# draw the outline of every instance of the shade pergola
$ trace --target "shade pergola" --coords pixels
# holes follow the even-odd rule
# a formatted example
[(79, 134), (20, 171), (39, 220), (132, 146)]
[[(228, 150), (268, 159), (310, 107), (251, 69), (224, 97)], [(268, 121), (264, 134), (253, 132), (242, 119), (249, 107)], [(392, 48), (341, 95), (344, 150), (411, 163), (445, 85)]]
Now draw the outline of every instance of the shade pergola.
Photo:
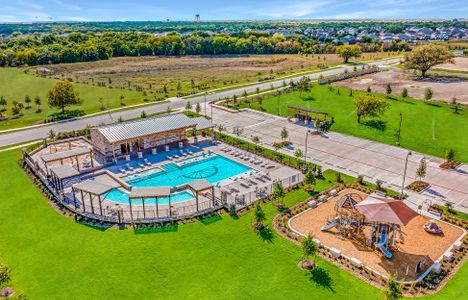
[(326, 118), (328, 115), (328, 113), (323, 111), (316, 110), (304, 107), (288, 105), (288, 109), (295, 110), (296, 112), (296, 113), (304, 115), (305, 117), (309, 117), (310, 112), (311, 113), (315, 114), (324, 115)]
[(159, 217), (159, 209), (158, 198), (163, 197), (168, 197), (169, 201), (169, 216), (172, 216), (171, 205), (171, 187), (167, 186), (161, 186), (157, 187), (149, 187), (133, 188), (129, 196), (129, 203), (131, 219), (133, 220), (132, 199), (141, 199), (143, 206), (143, 215), (146, 219), (145, 203), (145, 199), (152, 198), (156, 199), (156, 216)]
[(77, 200), (75, 194), (76, 191), (80, 191), (83, 208), (83, 211), (86, 212), (84, 197), (84, 193), (88, 194), (90, 199), (91, 209), (91, 213), (95, 214), (93, 202), (93, 198), (96, 197), (98, 198), (100, 213), (103, 216), (102, 205), (102, 195), (106, 193), (115, 188), (120, 187), (117, 183), (114, 185), (101, 183), (96, 181), (90, 180), (86, 180), (72, 186), (72, 192), (75, 203), (75, 209), (77, 209)]
[(42, 155), (41, 159), (45, 166), (47, 174), (48, 174), (48, 163), (59, 161), (60, 161), (61, 165), (63, 165), (63, 161), (64, 159), (73, 158), (76, 160), (77, 170), (80, 171), (78, 157), (80, 156), (89, 154), (91, 158), (91, 166), (94, 167), (92, 156), (93, 150), (87, 147), (80, 147), (73, 149), (59, 152), (48, 154)]
[(199, 193), (207, 190), (211, 190), (212, 198), (212, 206), (214, 206), (215, 205), (214, 200), (214, 185), (204, 179), (200, 179), (191, 182), (186, 185), (196, 194), (196, 203), (197, 213), (199, 210)]
[(51, 181), (52, 181), (57, 191), (62, 190), (63, 192), (63, 180), (69, 178), (76, 176), (80, 174), (80, 172), (74, 168), (68, 165), (62, 165), (60, 166), (55, 166), (50, 168)]
[(375, 194), (371, 194), (364, 200), (356, 205), (354, 206), (359, 212), (365, 216), (368, 221), (394, 224), (402, 226), (406, 225), (414, 218), (419, 215), (414, 210), (409, 207), (402, 201)]

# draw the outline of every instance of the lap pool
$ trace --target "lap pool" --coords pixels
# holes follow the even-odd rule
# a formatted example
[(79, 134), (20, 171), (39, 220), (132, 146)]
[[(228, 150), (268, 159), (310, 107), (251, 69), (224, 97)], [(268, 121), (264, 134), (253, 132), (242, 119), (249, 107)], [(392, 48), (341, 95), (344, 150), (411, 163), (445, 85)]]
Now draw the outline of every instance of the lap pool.
[[(213, 154), (208, 157), (200, 157), (200, 159), (189, 163), (183, 164), (168, 163), (160, 168), (142, 172), (134, 177), (124, 177), (123, 179), (129, 184), (135, 187), (170, 186), (174, 187), (188, 183), (199, 179), (203, 179), (214, 184), (229, 178), (253, 170), (249, 167), (220, 155)], [(103, 195), (107, 199), (116, 202), (125, 204), (129, 201), (127, 193), (118, 189), (114, 189)], [(183, 202), (194, 199), (194, 196), (186, 191), (171, 193), (171, 203)], [(158, 198), (158, 204), (168, 204), (169, 198)], [(145, 199), (145, 203), (154, 204), (157, 199)], [(141, 203), (141, 200), (131, 200), (136, 204)]]

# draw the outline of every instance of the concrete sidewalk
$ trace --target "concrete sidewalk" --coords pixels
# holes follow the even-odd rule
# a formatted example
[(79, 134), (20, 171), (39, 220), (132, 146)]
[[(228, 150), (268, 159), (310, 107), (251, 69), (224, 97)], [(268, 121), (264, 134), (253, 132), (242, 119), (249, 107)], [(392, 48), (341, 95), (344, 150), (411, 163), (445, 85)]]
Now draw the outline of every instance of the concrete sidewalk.
[[(307, 160), (323, 166), (324, 170), (333, 169), (355, 177), (363, 174), (366, 180), (374, 183), (378, 180), (382, 180), (385, 186), (400, 192), (405, 161), (408, 150), (401, 148), (346, 135), (334, 132), (329, 132), (322, 135), (309, 135), (308, 140)], [(452, 203), (456, 209), (468, 213), (468, 166), (463, 164), (456, 170), (445, 170), (438, 167), (444, 159), (413, 152), (409, 159), (407, 174), (405, 186), (415, 180), (415, 173), (421, 159), (425, 157), (428, 163), (426, 180), (431, 186), (420, 194), (404, 191), (411, 196), (408, 200), (414, 202), (415, 205), (420, 204), (427, 199), (433, 203), (444, 204), (448, 202)], [(304, 151), (306, 133), (309, 128), (291, 123), (284, 118), (252, 110), (244, 110), (238, 113), (230, 113), (216, 109), (214, 115), (214, 123), (219, 124), (224, 124), (229, 133), (235, 125), (244, 129), (241, 137), (250, 140), (253, 135), (261, 137), (262, 145), (271, 147), (273, 143), (280, 140), (280, 133), (283, 127), (288, 128), (289, 138), (295, 148), (283, 151), (293, 156), (295, 149), (299, 148)]]

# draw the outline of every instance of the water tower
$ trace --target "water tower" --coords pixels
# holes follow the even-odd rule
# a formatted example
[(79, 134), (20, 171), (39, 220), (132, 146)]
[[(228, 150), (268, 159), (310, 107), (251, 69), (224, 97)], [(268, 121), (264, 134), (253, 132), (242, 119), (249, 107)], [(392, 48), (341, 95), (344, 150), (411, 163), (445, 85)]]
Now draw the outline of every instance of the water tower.
[(197, 14), (195, 16), (195, 22), (200, 22), (200, 16), (201, 15)]

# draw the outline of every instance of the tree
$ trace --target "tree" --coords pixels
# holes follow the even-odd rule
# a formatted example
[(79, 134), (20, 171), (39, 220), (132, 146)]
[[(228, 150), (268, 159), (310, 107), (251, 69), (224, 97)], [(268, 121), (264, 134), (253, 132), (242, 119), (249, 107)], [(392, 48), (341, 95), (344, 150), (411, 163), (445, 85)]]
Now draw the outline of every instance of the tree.
[(286, 127), (282, 127), (284, 128), (282, 129), (280, 135), (282, 141), (283, 139), (283, 141), (288, 138), (288, 129), (287, 131)]
[(140, 115), (140, 118), (147, 118), (147, 115), (145, 111), (142, 111)]
[(42, 101), (39, 96), (37, 96), (34, 98), (34, 102), (37, 106), (37, 110), (35, 111), (39, 112), (41, 111), (41, 109)]
[(407, 88), (403, 88), (402, 92), (401, 93), (401, 97), (405, 98), (408, 97), (408, 92)]
[(3, 110), (6, 110), (7, 100), (3, 97), (5, 96), (0, 96), (0, 105), (1, 105), (3, 106)]
[(275, 199), (282, 199), (284, 197), (285, 193), (284, 188), (280, 180), (279, 180), (277, 182), (276, 180), (274, 187), (273, 192), (272, 194)]
[(242, 94), (242, 96), (245, 100), (248, 96), (248, 94), (246, 90), (244, 90)]
[(199, 101), (198, 103), (197, 101), (195, 110), (198, 115), (201, 111), (201, 107)]
[(425, 179), (427, 168), (427, 164), (425, 158), (422, 158), (418, 167), (416, 171), (416, 175), (419, 179), (419, 181), (423, 181), (424, 177)]
[(356, 98), (355, 103), (358, 123), (360, 123), (362, 117), (375, 117), (382, 116), (389, 107), (390, 105), (388, 102), (373, 95), (361, 95)]
[(13, 115), (19, 115), (24, 107), (24, 105), (23, 104), (16, 101), (14, 101), (12, 102), (12, 106), (11, 110)]
[(392, 91), (392, 89), (390, 84), (389, 82), (386, 86), (386, 93), (387, 97), (391, 95)]
[(371, 87), (369, 85), (367, 88), (367, 93), (371, 93), (372, 91)]
[(402, 298), (403, 296), (400, 285), (394, 276), (391, 276), (387, 281), (384, 293), (384, 299), (387, 300), (397, 300)]
[(100, 108), (101, 110), (105, 110), (104, 101), (103, 97), (99, 97), (98, 100), (98, 101), (100, 104)]
[(306, 259), (311, 256), (315, 256), (315, 255), (318, 250), (318, 246), (313, 239), (313, 235), (311, 234), (309, 234), (301, 240), (302, 258), (305, 259)]
[(304, 155), (302, 150), (301, 149), (297, 149), (294, 153), (294, 155), (297, 159), (298, 161), (298, 165), (300, 164), (300, 160), (303, 156)]
[(405, 60), (403, 64), (405, 68), (410, 69), (417, 70), (421, 72), (422, 77), (426, 77), (426, 72), (432, 67), (439, 64), (446, 63), (454, 63), (453, 54), (447, 47), (439, 45), (431, 44), (427, 44), (415, 48), (409, 53), (405, 54)]
[(121, 94), (119, 98), (120, 102), (120, 105), (123, 106), (125, 105), (124, 100), (124, 95)]
[(66, 81), (59, 81), (49, 90), (48, 95), (48, 102), (50, 107), (61, 109), (63, 115), (65, 112), (65, 108), (68, 106), (77, 105), (81, 104), (81, 100), (79, 97), (78, 93), (74, 90), (73, 86), (69, 81), (65, 80)]
[(446, 149), (445, 154), (445, 158), (447, 162), (451, 162), (454, 161), (455, 156), (455, 152), (454, 150), (449, 148), (450, 149)]
[(424, 98), (427, 104), (430, 100), (431, 100), (433, 96), (433, 92), (431, 88), (427, 88), (425, 89)]
[(304, 180), (305, 184), (310, 185), (314, 185), (316, 182), (316, 178), (314, 172), (312, 168), (309, 168), (306, 173), (305, 176)]
[(26, 95), (25, 98), (25, 100), (24, 100), (26, 104), (26, 109), (29, 109), (31, 106), (30, 105), (32, 101), (29, 95)]
[(191, 102), (189, 101), (187, 101), (185, 108), (185, 110), (191, 110), (192, 108)]
[(262, 208), (261, 207), (260, 202), (257, 202), (256, 207), (255, 205), (254, 215), (253, 213), (254, 222), (262, 227), (263, 227), (263, 221), (267, 220), (266, 219), (266, 216)]
[(307, 92), (310, 91), (311, 86), (310, 81), (311, 81), (309, 77), (303, 76), (297, 83), (297, 87), (296, 85), (298, 92), (299, 90), (300, 96), (301, 98), (303, 93), (303, 92)]
[(337, 47), (335, 53), (339, 56), (343, 58), (343, 63), (348, 63), (349, 59), (353, 57), (360, 57), (362, 53), (362, 47), (357, 44), (353, 44), (355, 45), (342, 45)]
[(453, 109), (455, 114), (458, 114), (459, 112), (459, 104), (456, 97), (453, 97), (450, 104), (451, 104), (451, 105)]
[(255, 147), (257, 150), (259, 143), (260, 145), (261, 139), (259, 136), (252, 136), (252, 142), (257, 146)]
[(236, 109), (238, 105), (237, 96), (238, 95), (234, 94), (232, 99), (233, 101), (233, 105)]

